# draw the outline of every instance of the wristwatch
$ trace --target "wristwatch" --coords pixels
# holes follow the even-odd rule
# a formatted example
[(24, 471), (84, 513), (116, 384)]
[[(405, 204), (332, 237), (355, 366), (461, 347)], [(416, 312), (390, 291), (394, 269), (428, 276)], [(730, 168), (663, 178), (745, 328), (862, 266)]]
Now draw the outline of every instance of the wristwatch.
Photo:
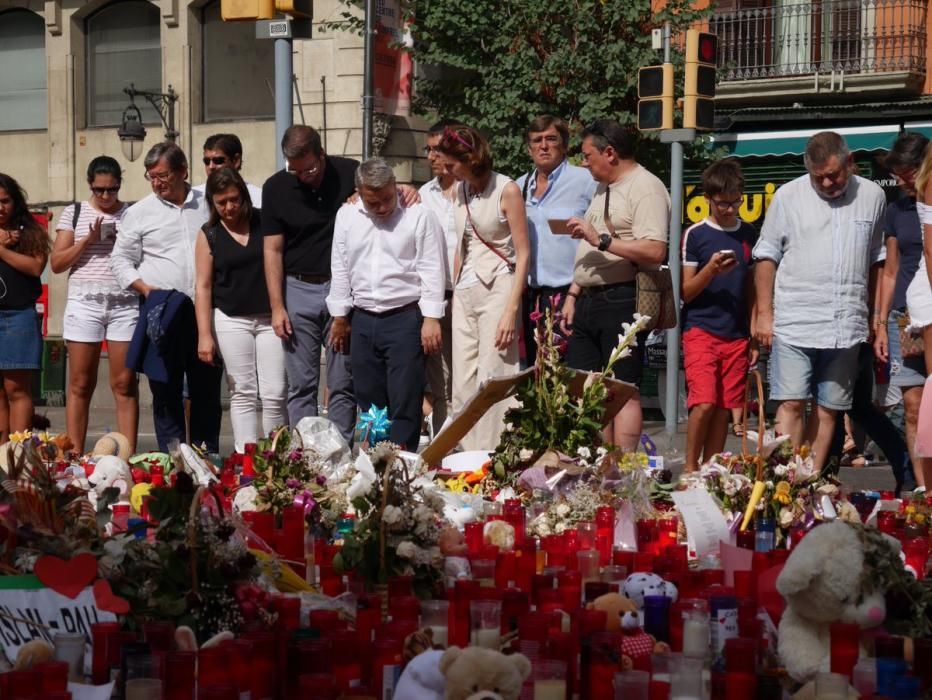
[(611, 243), (612, 239), (611, 235), (607, 233), (602, 233), (599, 238), (599, 243), (597, 247), (598, 250), (603, 252), (607, 250)]

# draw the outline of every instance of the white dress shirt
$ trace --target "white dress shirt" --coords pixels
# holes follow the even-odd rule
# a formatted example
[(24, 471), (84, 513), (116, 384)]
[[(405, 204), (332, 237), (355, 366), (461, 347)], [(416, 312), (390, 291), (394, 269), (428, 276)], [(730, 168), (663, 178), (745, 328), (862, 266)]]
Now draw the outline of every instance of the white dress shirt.
[(417, 301), (423, 316), (440, 319), (444, 316), (445, 265), (446, 247), (441, 226), (433, 212), (421, 205), (405, 207), (399, 202), (391, 215), (383, 219), (371, 218), (360, 199), (356, 204), (344, 204), (336, 215), (331, 257), (331, 289), (326, 301), (331, 316), (345, 317), (354, 306), (375, 313), (382, 313)]
[(111, 269), (122, 288), (129, 288), (136, 279), (158, 289), (181, 291), (193, 299), (195, 290), (195, 245), (197, 234), (210, 217), (204, 195), (191, 188), (183, 204), (179, 206), (162, 199), (153, 193), (131, 206), (126, 212), (111, 255)]
[(452, 273), (458, 240), (455, 219), (455, 200), (445, 196), (439, 182), (439, 178), (436, 177), (424, 184), (419, 190), (422, 204), (435, 214), (442, 227), (447, 253), (445, 260), (446, 266), (446, 289), (452, 290)]
[(831, 201), (820, 197), (807, 174), (779, 187), (771, 202), (758, 241), (753, 250), (753, 258), (771, 260), (777, 264), (774, 294), (774, 335), (791, 346), (820, 349), (838, 349), (851, 347), (868, 339), (868, 294), (870, 267), (886, 259), (883, 238), (883, 216), (886, 204), (883, 190), (875, 183), (852, 174), (845, 194)]
[[(251, 183), (247, 182), (246, 184), (247, 190), (250, 196), (252, 208), (261, 209), (262, 201), (262, 188)], [(206, 182), (193, 187), (194, 190), (199, 192), (206, 197)]]

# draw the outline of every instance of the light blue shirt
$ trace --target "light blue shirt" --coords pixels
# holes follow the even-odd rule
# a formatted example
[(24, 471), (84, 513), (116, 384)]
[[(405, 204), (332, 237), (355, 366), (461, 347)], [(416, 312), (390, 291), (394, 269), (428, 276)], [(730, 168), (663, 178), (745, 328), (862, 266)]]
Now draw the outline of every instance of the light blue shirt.
[(567, 219), (574, 216), (583, 217), (598, 185), (587, 169), (571, 165), (565, 159), (548, 177), (547, 189), (539, 199), (533, 193), (537, 170), (518, 178), (517, 183), (524, 193), (526, 179), (531, 178), (525, 198), (530, 246), (529, 285), (533, 287), (562, 287), (570, 285), (573, 280), (575, 254), (578, 241), (568, 235), (551, 233), (548, 219)]
[(848, 348), (868, 339), (868, 291), (871, 266), (884, 260), (883, 227), (885, 197), (882, 188), (870, 181), (852, 174), (845, 193), (838, 199), (826, 200), (819, 196), (806, 174), (780, 187), (769, 206), (759, 239), (753, 250), (754, 259), (770, 259), (778, 265), (774, 293), (774, 335), (791, 346), (822, 349)]

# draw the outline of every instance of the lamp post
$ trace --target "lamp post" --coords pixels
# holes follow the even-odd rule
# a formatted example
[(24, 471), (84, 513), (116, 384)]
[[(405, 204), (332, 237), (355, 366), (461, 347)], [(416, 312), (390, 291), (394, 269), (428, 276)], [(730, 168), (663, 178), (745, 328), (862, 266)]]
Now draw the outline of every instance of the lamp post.
[(175, 120), (174, 107), (179, 97), (170, 84), (166, 93), (136, 90), (133, 84), (128, 87), (123, 90), (130, 98), (130, 103), (123, 112), (121, 125), (117, 132), (124, 156), (131, 162), (137, 160), (142, 153), (143, 143), (146, 136), (146, 130), (143, 125), (141, 112), (135, 103), (135, 97), (141, 97), (147, 100), (157, 112), (166, 129), (165, 134), (166, 140), (174, 142), (180, 133), (175, 129)]

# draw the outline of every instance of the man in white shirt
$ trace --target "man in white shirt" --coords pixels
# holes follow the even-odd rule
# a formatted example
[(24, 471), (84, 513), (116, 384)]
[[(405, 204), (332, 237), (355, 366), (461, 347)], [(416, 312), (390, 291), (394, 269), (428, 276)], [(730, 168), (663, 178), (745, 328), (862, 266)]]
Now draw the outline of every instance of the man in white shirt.
[[(777, 414), (778, 430), (790, 435), (795, 446), (811, 442), (816, 470), (825, 465), (832, 440), (837, 413), (851, 408), (860, 344), (869, 340), (869, 308), (873, 306), (876, 277), (885, 256), (883, 241), (883, 214), (886, 206), (884, 191), (876, 184), (854, 174), (854, 160), (842, 136), (834, 132), (820, 132), (809, 139), (804, 158), (808, 173), (780, 187), (772, 200), (757, 243), (754, 248), (757, 307), (756, 337), (763, 346), (772, 348), (770, 358), (772, 375), (770, 399), (781, 402)], [(805, 414), (809, 399), (815, 399), (817, 406), (807, 429)]]
[(441, 326), (443, 345), (439, 353), (428, 356), (426, 365), (427, 379), (432, 409), (430, 420), (434, 435), (440, 431), (447, 417), (452, 411), (452, 311), (448, 303), (452, 300), (453, 291), (451, 271), (458, 240), (454, 216), (457, 180), (447, 171), (446, 162), (437, 148), (447, 127), (459, 123), (454, 120), (446, 119), (438, 122), (427, 129), (425, 155), (435, 177), (420, 188), (421, 203), (435, 214), (442, 227), (447, 252), (446, 269), (445, 298), (448, 304)]
[[(145, 158), (146, 179), (151, 183), (152, 193), (129, 208), (125, 215), (111, 255), (111, 268), (121, 287), (134, 290), (145, 298), (154, 290), (178, 290), (193, 299), (195, 286), (194, 248), (197, 234), (209, 216), (206, 199), (187, 184), (188, 162), (182, 149), (174, 143), (164, 142), (151, 147)], [(205, 444), (209, 452), (218, 453), (221, 415), (220, 396), (221, 365), (205, 365), (196, 358), (196, 328), (191, 315), (189, 327), (178, 339), (179, 345), (191, 341), (191, 352), (186, 352), (184, 367), (173, 367), (166, 382), (149, 380), (153, 401), (153, 418), (160, 451), (167, 451), (170, 440), (188, 441), (183, 400), (184, 378), (188, 380), (188, 396), (191, 402), (190, 442), (197, 445)]]
[[(239, 172), (242, 167), (242, 143), (236, 134), (220, 133), (212, 135), (205, 140), (203, 147), (203, 161), (205, 168), (205, 184), (195, 185), (193, 189), (204, 195), (206, 187), (206, 179), (213, 172), (225, 167), (230, 167)], [(246, 183), (253, 209), (261, 209), (262, 203), (262, 188), (250, 183)]]
[(424, 356), (439, 352), (442, 344), (440, 320), (444, 316), (445, 263), (446, 249), (441, 227), (434, 214), (422, 206), (401, 207), (393, 171), (385, 160), (376, 157), (359, 165), (354, 178), (360, 197), (356, 204), (344, 204), (336, 216), (331, 256), (331, 286), (326, 302), (332, 321), (328, 342), (336, 352), (350, 352), (354, 391), (360, 412), (386, 407), (391, 423), (389, 439), (407, 449), (416, 451), (420, 434), (424, 385)]

